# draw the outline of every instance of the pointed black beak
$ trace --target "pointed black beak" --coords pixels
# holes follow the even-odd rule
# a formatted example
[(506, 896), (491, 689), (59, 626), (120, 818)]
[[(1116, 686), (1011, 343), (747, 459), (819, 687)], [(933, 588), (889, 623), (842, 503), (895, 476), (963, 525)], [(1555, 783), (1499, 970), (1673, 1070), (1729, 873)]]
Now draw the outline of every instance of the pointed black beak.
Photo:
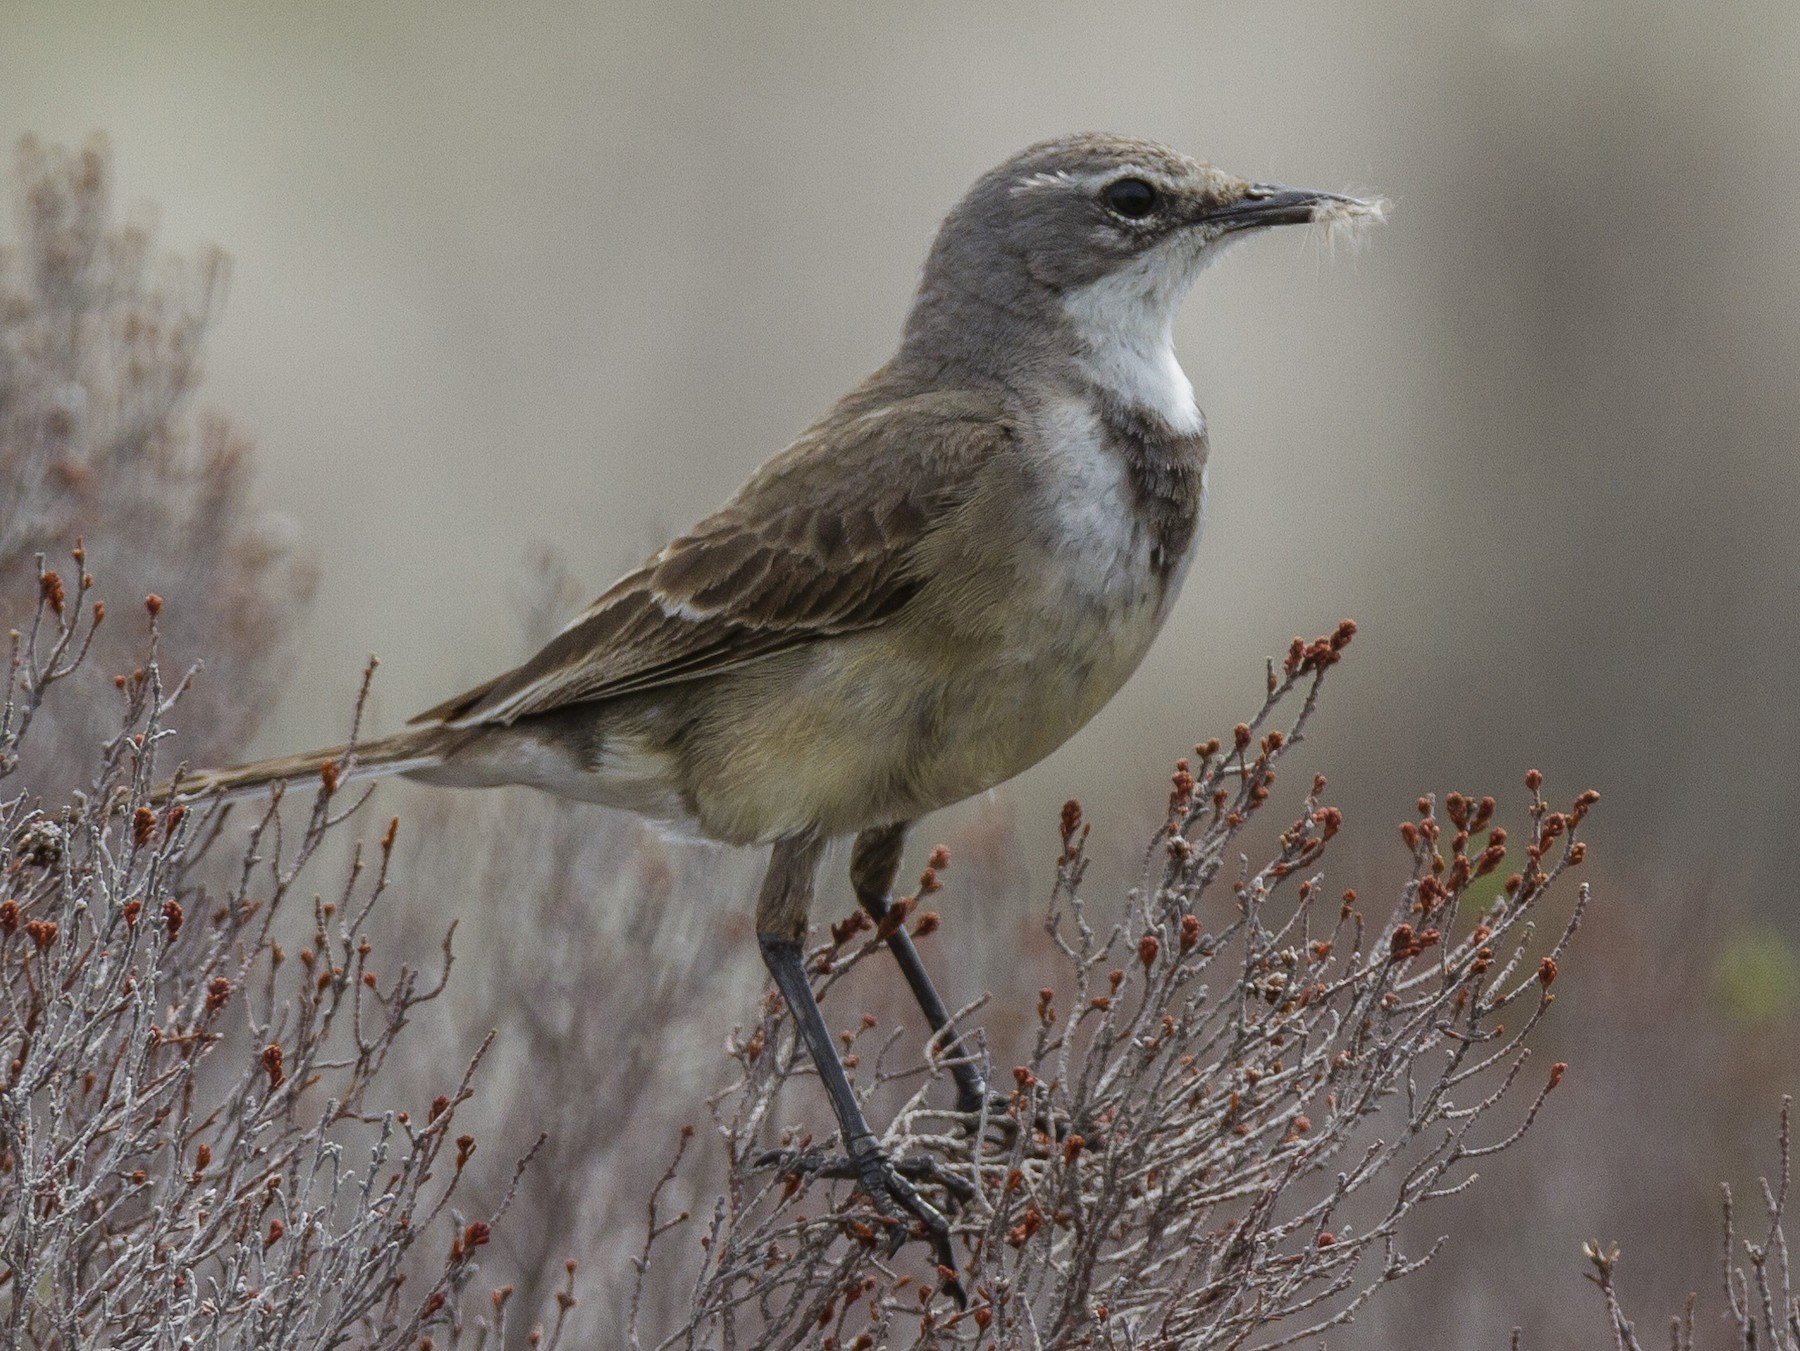
[(1243, 196), (1235, 202), (1207, 210), (1201, 215), (1200, 222), (1218, 227), (1221, 233), (1287, 224), (1305, 224), (1339, 215), (1361, 215), (1380, 214), (1380, 204), (1336, 193), (1254, 183)]

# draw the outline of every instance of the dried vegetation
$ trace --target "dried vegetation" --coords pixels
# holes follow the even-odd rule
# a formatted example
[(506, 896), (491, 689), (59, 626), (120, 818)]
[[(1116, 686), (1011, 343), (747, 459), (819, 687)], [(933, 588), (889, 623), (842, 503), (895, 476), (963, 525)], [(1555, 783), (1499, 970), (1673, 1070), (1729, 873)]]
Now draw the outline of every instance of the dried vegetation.
[[(886, 1259), (878, 1214), (833, 1171), (823, 1101), (777, 996), (763, 996), (750, 944), (717, 903), (747, 893), (750, 873), (576, 808), (511, 794), (424, 808), (410, 844), (336, 785), (253, 813), (153, 808), (146, 790), (177, 718), (186, 759), (232, 754), (268, 708), (311, 567), (250, 500), (242, 438), (187, 409), (224, 265), (157, 261), (147, 231), (111, 225), (104, 148), (68, 155), (25, 146), (21, 247), (0, 257), (0, 596), (18, 630), (0, 725), (0, 1321), (10, 1347), (445, 1346), (1206, 1348), (1314, 1343), (1439, 1252), (1432, 1217), (1534, 1124), (1565, 1068), (1532, 1061), (1587, 894), (1567, 885), (1592, 793), (1555, 805), (1534, 773), (1510, 815), (1484, 796), (1423, 797), (1400, 829), (1408, 876), (1379, 903), (1325, 882), (1323, 860), (1343, 824), (1317, 777), (1284, 810), (1274, 773), (1300, 747), (1352, 627), (1289, 649), (1253, 718), (1180, 763), (1136, 886), (1122, 897), (1093, 893), (1082, 810), (1064, 809), (1049, 901), (1030, 928), (1002, 933), (1013, 984), (962, 1011), (997, 1097), (980, 1121), (950, 1114), (945, 1055), (913, 1032), (879, 935), (858, 912), (822, 929), (810, 963), (859, 1088), (909, 1172), (952, 1219), (969, 1307), (950, 1301), (918, 1243)], [(1727, 1283), (1742, 1346), (1796, 1344), (1780, 1219), (1787, 1186), (1764, 1192), (1771, 1227)], [(894, 915), (921, 939), (967, 922), (931, 909), (949, 863), (940, 850)], [(1637, 1345), (1612, 1287), (1614, 1250), (1591, 1251), (1621, 1347)], [(469, 920), (454, 985), (443, 895)], [(105, 623), (90, 569), (130, 603)], [(165, 677), (196, 655), (213, 663), (205, 680)], [(477, 1282), (483, 1259), (515, 1284)]]

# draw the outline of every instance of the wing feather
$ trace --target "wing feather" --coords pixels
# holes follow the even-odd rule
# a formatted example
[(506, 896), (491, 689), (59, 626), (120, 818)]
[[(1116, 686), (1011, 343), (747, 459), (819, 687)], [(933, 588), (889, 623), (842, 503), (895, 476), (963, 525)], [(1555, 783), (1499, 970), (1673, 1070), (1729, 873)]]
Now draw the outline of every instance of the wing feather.
[(996, 402), (973, 395), (934, 392), (869, 409), (850, 400), (757, 473), (730, 502), (613, 586), (526, 663), (412, 719), (461, 726), (512, 721), (574, 703), (601, 700), (718, 674), (795, 647), (871, 628), (894, 618), (928, 583), (919, 566), (920, 544), (967, 501), (984, 464), (1015, 449), (1013, 431)]

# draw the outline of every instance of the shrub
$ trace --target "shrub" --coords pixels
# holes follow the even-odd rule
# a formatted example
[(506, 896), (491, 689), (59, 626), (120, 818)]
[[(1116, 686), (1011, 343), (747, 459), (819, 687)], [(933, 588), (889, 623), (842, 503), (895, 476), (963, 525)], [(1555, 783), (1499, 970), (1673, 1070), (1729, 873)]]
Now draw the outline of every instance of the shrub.
[[(1379, 908), (1326, 886), (1320, 864), (1342, 821), (1315, 777), (1290, 822), (1273, 823), (1275, 768), (1299, 747), (1352, 628), (1291, 647), (1253, 718), (1180, 763), (1137, 888), (1120, 898), (1094, 896), (1081, 808), (1065, 808), (1048, 915), (1008, 956), (1029, 994), (986, 1010), (1005, 1054), (990, 1111), (972, 1123), (944, 1111), (946, 1056), (871, 1014), (849, 1018), (845, 1054), (905, 1168), (953, 1218), (968, 1307), (949, 1299), (917, 1244), (886, 1260), (877, 1217), (805, 1127), (825, 1110), (777, 996), (714, 1058), (704, 1012), (741, 994), (748, 948), (689, 902), (742, 884), (716, 856), (672, 856), (586, 809), (501, 794), (495, 806), (432, 808), (433, 843), (406, 857), (415, 887), (436, 877), (503, 902), (475, 913), (485, 976), (461, 1007), (503, 1024), (505, 1103), (473, 1098), (474, 1072), (493, 1040), (465, 1034), (453, 1056), (420, 1052), (419, 1012), (448, 989), (449, 939), (428, 980), (406, 965), (389, 889), (399, 822), (352, 843), (368, 802), (324, 779), (311, 798), (239, 817), (155, 803), (147, 791), (178, 716), (186, 760), (232, 756), (269, 706), (311, 567), (250, 499), (245, 442), (221, 419), (187, 420), (202, 340), (223, 288), (222, 259), (156, 263), (147, 231), (112, 227), (103, 146), (72, 156), (25, 145), (24, 245), (0, 263), (0, 573), (26, 579), (0, 729), (0, 1309), (11, 1345), (257, 1347), (615, 1344), (682, 1346), (1185, 1348), (1298, 1343), (1341, 1325), (1438, 1251), (1412, 1227), (1530, 1127), (1565, 1067), (1530, 1070), (1527, 1040), (1546, 1013), (1586, 891), (1556, 915), (1551, 890), (1586, 851), (1577, 834), (1592, 795), (1555, 810), (1533, 774), (1514, 843), (1487, 797), (1424, 798), (1400, 830), (1412, 864), (1407, 883)], [(810, 960), (830, 1012), (901, 997), (860, 911), (825, 930)], [(550, 1166), (476, 1179), (474, 1119), (529, 1153), (542, 1122)], [(507, 1252), (517, 1280), (474, 1301), (474, 1277), (516, 1195), (531, 1219)], [(896, 911), (920, 938), (944, 923), (928, 906), (949, 861), (938, 854)], [(103, 623), (89, 567), (150, 614)], [(702, 1101), (714, 1131), (684, 1131), (667, 1171), (643, 1163)], [(575, 1264), (558, 1252), (598, 1257), (600, 1296), (577, 1312)], [(208, 680), (164, 679), (170, 647), (214, 661)], [(82, 533), (69, 568), (45, 566)], [(982, 942), (1023, 938), (1001, 922)]]
[[(1521, 847), (1497, 823), (1492, 798), (1424, 798), (1400, 829), (1414, 866), (1397, 899), (1372, 917), (1354, 892), (1330, 893), (1318, 866), (1341, 821), (1315, 777), (1300, 812), (1251, 866), (1242, 851), (1270, 802), (1275, 766), (1302, 742), (1325, 678), (1353, 630), (1295, 644), (1254, 718), (1177, 765), (1166, 821), (1134, 892), (1105, 907), (1083, 896), (1086, 830), (1076, 803), (1065, 807), (1055, 893), (1046, 922), (1062, 961), (1037, 996), (1037, 1033), (1025, 1060), (1000, 1076), (1007, 1096), (972, 1133), (942, 1110), (942, 1056), (914, 1062), (894, 1037), (871, 1039), (869, 1018), (842, 1035), (865, 1094), (898, 1082), (911, 1089), (886, 1142), (954, 1220), (971, 1304), (960, 1310), (907, 1262), (883, 1260), (878, 1218), (851, 1189), (820, 1180), (835, 1170), (801, 1128), (781, 1122), (781, 1092), (806, 1066), (775, 995), (732, 1049), (739, 1073), (713, 1110), (732, 1168), (727, 1194), (695, 1215), (675, 1205), (688, 1138), (653, 1195), (637, 1270), (640, 1281), (695, 1227), (702, 1256), (689, 1304), (671, 1327), (632, 1325), (633, 1346), (796, 1346), (828, 1330), (831, 1346), (1211, 1347), (1305, 1342), (1349, 1320), (1381, 1288), (1424, 1267), (1438, 1247), (1408, 1250), (1402, 1231), (1417, 1211), (1472, 1184), (1474, 1164), (1518, 1142), (1564, 1074), (1563, 1064), (1527, 1076), (1528, 1037), (1554, 1001), (1551, 988), (1585, 903), (1585, 890), (1549, 945), (1536, 946), (1534, 928), (1553, 886), (1586, 852), (1577, 830), (1595, 795), (1554, 810), (1532, 773)], [(821, 996), (884, 945), (853, 916), (811, 954)], [(929, 869), (905, 907), (917, 931), (935, 928), (938, 916), (916, 911), (939, 881)], [(1510, 850), (1521, 870), (1496, 885)], [(771, 1142), (790, 1151), (770, 1169)]]
[[(203, 336), (224, 287), (222, 255), (186, 264), (153, 259), (147, 230), (111, 226), (105, 147), (68, 155), (26, 142), (21, 149), (23, 246), (0, 255), (0, 604), (15, 625), (0, 728), (0, 1280), (0, 1313), (9, 1347), (416, 1345), (421, 1329), (461, 1329), (459, 1299), (495, 1217), (463, 1220), (449, 1208), (474, 1142), (456, 1129), (474, 1065), (407, 1112), (376, 1083), (419, 1006), (439, 996), (450, 959), (430, 982), (403, 965), (378, 967), (365, 929), (386, 884), (397, 822), (352, 856), (341, 884), (294, 916), (327, 838), (343, 837), (358, 808), (323, 791), (295, 827), (270, 806), (241, 834), (228, 830), (224, 812), (161, 807), (146, 796), (178, 699), (190, 754), (227, 756), (238, 749), (269, 705), (293, 621), (311, 586), (311, 567), (249, 498), (247, 446), (222, 418), (186, 421)], [(148, 595), (149, 624), (103, 620), (90, 550), (124, 594)], [(216, 660), (218, 678), (165, 684), (159, 652), (173, 639)], [(86, 531), (64, 574), (43, 559)], [(29, 566), (35, 583), (21, 600), (11, 584)], [(282, 949), (283, 924), (300, 936), (292, 956)]]
[[(412, 1114), (381, 1102), (376, 1081), (417, 1008), (440, 993), (451, 960), (432, 983), (405, 967), (379, 972), (365, 925), (386, 884), (398, 821), (390, 823), (367, 858), (360, 845), (333, 899), (314, 898), (306, 944), (290, 957), (272, 934), (310, 860), (366, 799), (344, 805), (323, 785), (298, 832), (289, 834), (272, 802), (249, 831), (230, 881), (218, 890), (202, 879), (225, 834), (225, 811), (158, 805), (146, 794), (174, 700), (155, 661), (154, 601), (149, 648), (135, 675), (120, 679), (122, 718), (87, 789), (48, 810), (26, 791), (0, 805), (0, 868), (9, 893), (0, 906), (0, 1174), (0, 1277), (10, 1344), (49, 1348), (152, 1344), (291, 1348), (339, 1346), (351, 1333), (370, 1346), (413, 1346), (421, 1330), (449, 1322), (494, 1217), (463, 1223), (448, 1208), (475, 1142), (454, 1126), (475, 1066)], [(100, 617), (85, 583), (70, 591), (44, 569), (32, 624), (14, 644), (14, 681), (0, 713), (0, 764), (13, 765), (44, 701), (77, 669)], [(403, 1291), (407, 1259), (421, 1241), (447, 1253), (431, 1278)]]
[[(99, 140), (73, 155), (26, 140), (18, 151), (20, 245), (0, 252), (0, 579), (21, 578), (37, 554), (58, 556), (81, 536), (115, 597), (158, 593), (170, 603), (161, 628), (165, 648), (188, 660), (204, 654), (215, 676), (189, 692), (184, 710), (185, 753), (198, 763), (239, 753), (270, 706), (316, 573), (291, 524), (255, 506), (250, 493), (250, 442), (221, 414), (192, 418), (189, 406), (200, 375), (203, 339), (223, 300), (229, 268), (217, 249), (187, 260), (157, 256), (147, 227), (113, 224), (107, 149)], [(28, 754), (27, 779), (41, 792), (62, 794), (80, 785), (93, 748), (117, 729), (114, 710), (98, 689), (60, 700), (20, 753)], [(134, 668), (137, 636), (101, 631), (89, 672), (93, 677)], [(31, 614), (31, 598), (0, 586), (0, 627), (22, 625)]]
[[(1783, 1097), (1779, 1119), (1777, 1183), (1772, 1186), (1767, 1177), (1757, 1179), (1764, 1224), (1760, 1239), (1742, 1238), (1737, 1234), (1734, 1197), (1728, 1185), (1721, 1184), (1722, 1248), (1720, 1270), (1726, 1298), (1725, 1312), (1733, 1332), (1732, 1345), (1753, 1351), (1762, 1346), (1775, 1351), (1796, 1351), (1800, 1346), (1800, 1298), (1794, 1294), (1784, 1219), (1792, 1181), (1791, 1098)], [(1591, 1241), (1582, 1247), (1591, 1269), (1589, 1276), (1603, 1296), (1617, 1351), (1644, 1351), (1633, 1324), (1626, 1314), (1614, 1279), (1621, 1258), (1619, 1245)], [(1697, 1295), (1690, 1293), (1680, 1314), (1669, 1317), (1669, 1345), (1676, 1351), (1695, 1351)], [(1512, 1343), (1516, 1351), (1523, 1342), (1517, 1330)]]

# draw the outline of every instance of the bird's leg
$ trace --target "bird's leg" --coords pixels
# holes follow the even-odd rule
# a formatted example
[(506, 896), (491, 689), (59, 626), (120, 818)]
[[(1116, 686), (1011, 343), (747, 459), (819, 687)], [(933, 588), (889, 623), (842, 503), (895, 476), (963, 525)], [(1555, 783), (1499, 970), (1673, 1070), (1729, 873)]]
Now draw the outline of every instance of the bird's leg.
[[(916, 1219), (926, 1230), (938, 1265), (955, 1270), (947, 1222), (900, 1173), (880, 1147), (857, 1102), (815, 998), (804, 965), (803, 940), (821, 842), (811, 836), (779, 840), (774, 847), (757, 906), (756, 920), (762, 957), (788, 1005), (804, 1043), (830, 1099), (848, 1159), (862, 1187), (883, 1215), (895, 1222), (887, 1247), (891, 1256), (908, 1237), (902, 1213)], [(952, 1279), (945, 1284), (960, 1294)]]
[[(986, 1082), (966, 1052), (944, 1004), (923, 965), (910, 935), (902, 925), (896, 923), (884, 937), (937, 1041), (952, 1060), (952, 1073), (957, 1089), (957, 1110), (971, 1115), (979, 1113), (989, 1098)], [(889, 898), (898, 869), (909, 821), (862, 830), (854, 841), (850, 866), (851, 878), (860, 904), (875, 922), (879, 934), (890, 911)]]

